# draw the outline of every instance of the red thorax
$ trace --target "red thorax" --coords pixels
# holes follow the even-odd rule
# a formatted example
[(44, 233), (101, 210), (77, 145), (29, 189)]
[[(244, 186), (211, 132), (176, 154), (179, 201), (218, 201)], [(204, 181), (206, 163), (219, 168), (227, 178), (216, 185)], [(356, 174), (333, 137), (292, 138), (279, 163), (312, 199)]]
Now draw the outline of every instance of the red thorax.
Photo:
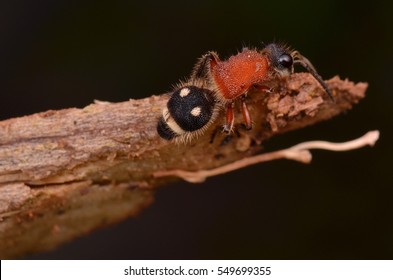
[(216, 86), (221, 98), (229, 100), (234, 99), (246, 93), (252, 85), (259, 84), (268, 78), (268, 67), (269, 65), (267, 57), (253, 50), (246, 50), (224, 61), (211, 61), (211, 71), (212, 79)]

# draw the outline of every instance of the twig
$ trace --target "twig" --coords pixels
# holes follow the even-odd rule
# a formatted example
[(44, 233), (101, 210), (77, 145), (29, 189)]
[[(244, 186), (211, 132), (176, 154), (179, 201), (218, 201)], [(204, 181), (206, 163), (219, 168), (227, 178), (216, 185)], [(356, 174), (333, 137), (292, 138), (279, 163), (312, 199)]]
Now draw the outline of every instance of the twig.
[(375, 131), (370, 131), (361, 137), (354, 140), (342, 143), (335, 143), (324, 141), (310, 141), (301, 143), (286, 149), (245, 158), (220, 167), (208, 170), (189, 171), (181, 170), (158, 171), (154, 173), (155, 177), (175, 176), (191, 183), (200, 183), (205, 181), (209, 177), (227, 173), (239, 169), (259, 163), (280, 159), (288, 159), (298, 161), (302, 163), (310, 163), (312, 159), (311, 149), (320, 149), (332, 151), (347, 151), (360, 148), (368, 145), (372, 147), (379, 138), (379, 131)]
[[(366, 95), (367, 83), (355, 83), (336, 77), (326, 82), (334, 95), (337, 102), (331, 102), (311, 74), (297, 73), (277, 85), (277, 90), (269, 94), (248, 94), (247, 102), (254, 121), (253, 129), (240, 135), (225, 145), (220, 145), (225, 136), (219, 134), (214, 144), (209, 143), (213, 130), (222, 124), (223, 116), (195, 141), (186, 145), (180, 145), (160, 139), (156, 131), (157, 121), (168, 99), (167, 95), (153, 96), (149, 98), (118, 103), (97, 102), (82, 109), (75, 108), (44, 112), (24, 117), (0, 121), (0, 220), (0, 258), (19, 257), (29, 253), (51, 249), (60, 244), (104, 226), (136, 214), (153, 201), (154, 189), (170, 181), (169, 177), (155, 178), (153, 174), (162, 170), (208, 170), (238, 161), (260, 151), (260, 143), (278, 134), (297, 129), (331, 118), (349, 109)], [(285, 157), (300, 160), (300, 154), (307, 160), (308, 152), (287, 151)], [(283, 157), (280, 153), (269, 154), (269, 160)]]
[(311, 141), (300, 143), (288, 149), (295, 150), (301, 150), (320, 149), (332, 151), (346, 151), (361, 148), (365, 146), (374, 146), (376, 142), (379, 138), (380, 134), (378, 130), (368, 132), (364, 135), (354, 140), (341, 143), (335, 143), (324, 141)]

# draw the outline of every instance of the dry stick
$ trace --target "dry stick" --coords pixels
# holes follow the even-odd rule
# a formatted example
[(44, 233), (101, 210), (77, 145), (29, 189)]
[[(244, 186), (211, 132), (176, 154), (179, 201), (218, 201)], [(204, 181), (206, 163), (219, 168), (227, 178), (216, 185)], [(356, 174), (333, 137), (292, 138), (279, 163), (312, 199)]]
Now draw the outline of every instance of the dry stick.
[[(249, 109), (254, 118), (254, 128), (224, 145), (219, 145), (220, 140), (210, 145), (211, 133), (220, 124), (220, 120), (196, 141), (186, 145), (179, 145), (160, 139), (156, 131), (157, 121), (168, 99), (168, 95), (154, 96), (140, 100), (117, 103), (97, 102), (82, 109), (53, 110), (24, 117), (0, 121), (0, 259), (20, 257), (26, 254), (50, 249), (106, 225), (115, 223), (132, 215), (136, 215), (153, 201), (154, 189), (171, 181), (166, 178), (153, 178), (152, 174), (161, 170), (174, 170), (178, 169), (199, 170), (199, 176), (191, 176), (195, 182), (210, 176), (212, 169), (221, 166), (224, 171), (229, 167), (225, 165), (236, 161), (237, 170), (243, 158), (255, 154), (261, 147), (252, 143), (262, 143), (275, 135), (302, 128), (333, 117), (350, 109), (366, 96), (367, 83), (355, 83), (335, 77), (326, 82), (335, 97), (336, 102), (331, 102), (312, 76), (306, 73), (296, 73), (276, 86), (277, 90), (267, 95), (255, 93), (249, 95), (247, 100)], [(305, 161), (311, 157), (307, 150), (297, 151), (287, 151), (283, 156), (299, 160)], [(283, 157), (281, 152), (259, 155), (270, 160)]]
[(301, 143), (286, 149), (250, 157), (216, 168), (209, 170), (200, 170), (195, 172), (182, 170), (177, 170), (159, 171), (154, 173), (154, 177), (177, 176), (191, 183), (197, 183), (204, 182), (206, 178), (226, 173), (255, 164), (279, 159), (288, 159), (298, 161), (302, 163), (310, 163), (312, 159), (312, 155), (309, 150), (312, 149), (320, 149), (332, 151), (347, 151), (360, 148), (368, 145), (372, 147), (379, 138), (379, 131), (375, 130), (376, 131), (370, 131), (361, 137), (354, 140), (342, 143), (335, 143), (324, 141), (310, 141)]

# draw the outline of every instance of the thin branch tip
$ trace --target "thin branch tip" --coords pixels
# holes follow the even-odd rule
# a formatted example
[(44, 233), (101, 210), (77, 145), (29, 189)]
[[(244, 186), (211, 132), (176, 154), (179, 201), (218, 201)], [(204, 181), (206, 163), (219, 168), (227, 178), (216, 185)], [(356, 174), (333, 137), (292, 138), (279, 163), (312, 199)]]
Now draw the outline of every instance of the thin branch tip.
[(220, 167), (208, 170), (188, 171), (176, 169), (178, 170), (157, 171), (152, 175), (155, 177), (175, 176), (181, 178), (186, 181), (192, 183), (202, 183), (209, 177), (219, 175), (252, 165), (259, 163), (280, 159), (287, 159), (297, 161), (306, 164), (310, 163), (312, 159), (311, 149), (322, 149), (332, 151), (347, 151), (367, 146), (374, 146), (380, 135), (379, 130), (371, 131), (354, 140), (341, 143), (335, 143), (324, 141), (314, 141), (304, 142), (283, 150), (262, 154), (242, 159)]
[(378, 130), (373, 130), (375, 131), (370, 131), (364, 135), (365, 139), (368, 141), (368, 145), (372, 147), (374, 146), (379, 139), (380, 135), (380, 131)]

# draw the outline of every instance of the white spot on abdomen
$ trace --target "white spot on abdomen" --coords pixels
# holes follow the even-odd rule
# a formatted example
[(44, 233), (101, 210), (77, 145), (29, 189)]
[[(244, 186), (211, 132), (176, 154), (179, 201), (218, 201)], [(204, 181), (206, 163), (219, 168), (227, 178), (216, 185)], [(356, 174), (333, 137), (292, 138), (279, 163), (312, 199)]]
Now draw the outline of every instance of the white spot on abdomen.
[(180, 92), (180, 96), (182, 97), (186, 97), (190, 92), (190, 89), (186, 87), (187, 88), (183, 88)]
[(201, 112), (201, 108), (199, 106), (194, 108), (191, 110), (191, 115), (195, 116), (196, 117), (200, 116)]

